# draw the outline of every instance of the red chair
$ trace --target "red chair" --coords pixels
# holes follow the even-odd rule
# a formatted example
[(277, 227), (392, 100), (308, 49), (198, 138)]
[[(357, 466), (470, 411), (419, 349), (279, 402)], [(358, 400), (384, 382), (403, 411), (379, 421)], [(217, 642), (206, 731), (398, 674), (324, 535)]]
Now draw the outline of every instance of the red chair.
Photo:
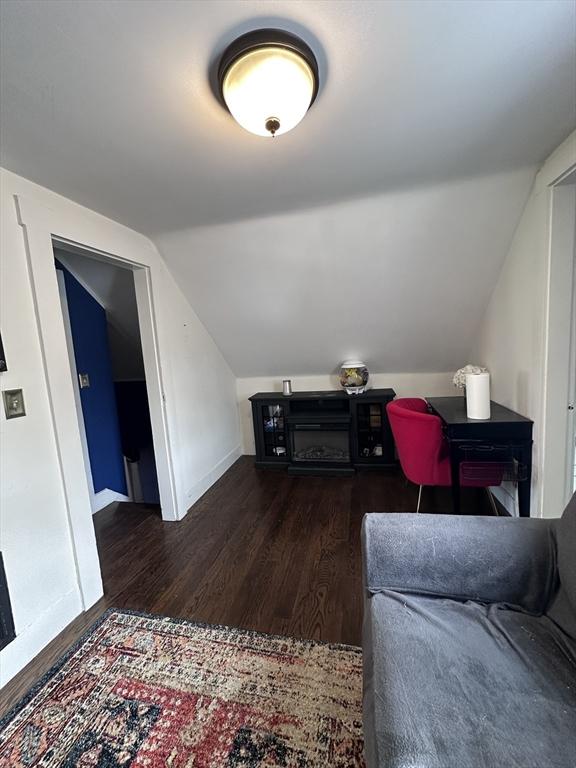
[[(419, 485), (417, 513), (419, 510), (423, 486), (451, 486), (451, 469), (447, 442), (444, 438), (440, 418), (429, 412), (426, 401), (421, 398), (399, 398), (387, 404), (387, 412), (401, 466), (406, 477), (411, 481)], [(501, 485), (503, 474), (503, 465), (496, 462), (462, 462), (460, 466), (460, 482), (461, 486), (485, 487)], [(495, 504), (489, 491), (489, 497), (494, 510)]]

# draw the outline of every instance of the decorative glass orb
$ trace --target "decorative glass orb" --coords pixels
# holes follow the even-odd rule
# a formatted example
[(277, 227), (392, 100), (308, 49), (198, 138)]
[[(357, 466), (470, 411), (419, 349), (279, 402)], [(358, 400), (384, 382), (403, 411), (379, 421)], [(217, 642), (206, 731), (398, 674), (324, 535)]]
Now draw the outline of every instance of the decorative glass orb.
[(360, 361), (352, 361), (342, 362), (340, 370), (340, 383), (349, 395), (356, 395), (364, 392), (368, 383), (369, 377), (369, 373), (368, 369), (364, 363)]

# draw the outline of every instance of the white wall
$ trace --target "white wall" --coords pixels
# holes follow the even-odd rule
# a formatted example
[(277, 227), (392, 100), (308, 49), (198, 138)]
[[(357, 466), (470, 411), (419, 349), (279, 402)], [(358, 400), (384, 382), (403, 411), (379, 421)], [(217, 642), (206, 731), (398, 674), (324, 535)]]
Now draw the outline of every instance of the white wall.
[[(255, 454), (251, 404), (247, 398), (258, 392), (281, 392), (283, 378), (291, 379), (294, 392), (341, 389), (337, 375), (295, 376), (286, 375), (279, 377), (254, 377), (237, 379), (236, 387), (242, 434), (243, 454)], [(447, 396), (459, 394), (452, 384), (453, 371), (445, 373), (424, 373), (420, 374), (408, 373), (400, 373), (370, 374), (369, 387), (374, 388), (393, 388), (399, 397), (436, 396)]]
[(155, 239), (167, 263), (238, 377), (279, 376), (287, 369), (297, 376), (331, 371), (340, 361), (357, 355), (376, 371), (439, 372), (459, 368), (467, 356), (477, 327), (494, 286), (533, 181), (535, 167), (486, 176), (453, 180), (432, 186), (410, 188), (301, 211), (213, 226), (167, 233)]
[[(172, 456), (179, 518), (241, 452), (234, 376), (150, 241), (139, 234), (9, 172), (1, 171), (1, 278), (2, 298), (0, 324), (10, 371), (0, 375), (1, 389), (23, 387), (28, 416), (8, 422), (0, 415), (1, 437), (0, 534), (18, 637), (0, 653), (1, 680), (3, 684), (25, 664), (83, 608), (76, 565), (93, 572), (92, 603), (102, 594), (91, 518), (88, 489), (81, 492), (85, 523), (82, 561), (75, 562), (66, 503), (38, 331), (22, 227), (18, 223), (14, 196), (43, 208), (56, 233), (73, 232), (76, 242), (150, 266), (168, 424), (169, 446)], [(54, 324), (61, 327), (58, 357), (67, 360), (63, 325), (54, 272)], [(62, 366), (62, 382), (70, 391), (70, 410), (74, 408), (69, 368)], [(45, 257), (47, 265), (51, 258), (48, 248)]]
[(8, 180), (2, 175), (0, 206), (0, 325), (9, 371), (0, 374), (1, 389), (23, 388), (26, 417), (7, 421), (0, 404), (0, 547), (3, 553), (17, 636), (0, 654), (0, 684), (4, 684), (81, 610), (81, 601), (50, 411), (21, 229), (16, 223), (10, 185), (3, 185)]
[[(562, 510), (543, 508), (544, 428), (545, 379), (546, 373), (546, 346), (549, 308), (548, 285), (550, 266), (550, 227), (552, 190), (550, 185), (565, 173), (576, 161), (576, 133), (574, 133), (549, 157), (537, 176), (497, 282), (477, 332), (470, 357), (474, 363), (485, 365), (491, 372), (492, 398), (534, 420), (533, 478), (532, 485), (532, 516), (557, 516)], [(515, 501), (503, 496), (501, 500), (509, 506)]]

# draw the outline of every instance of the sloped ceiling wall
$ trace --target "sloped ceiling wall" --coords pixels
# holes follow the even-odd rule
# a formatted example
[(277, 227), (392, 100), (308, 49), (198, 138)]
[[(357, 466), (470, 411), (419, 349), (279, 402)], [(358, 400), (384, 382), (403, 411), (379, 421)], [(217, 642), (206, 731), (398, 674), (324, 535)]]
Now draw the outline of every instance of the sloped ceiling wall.
[(471, 343), (495, 284), (533, 180), (535, 168), (406, 190), (292, 213), (165, 234), (155, 240), (182, 288), (238, 377), (330, 373), (346, 357), (360, 357), (376, 372), (431, 372), (453, 370), (466, 362)]

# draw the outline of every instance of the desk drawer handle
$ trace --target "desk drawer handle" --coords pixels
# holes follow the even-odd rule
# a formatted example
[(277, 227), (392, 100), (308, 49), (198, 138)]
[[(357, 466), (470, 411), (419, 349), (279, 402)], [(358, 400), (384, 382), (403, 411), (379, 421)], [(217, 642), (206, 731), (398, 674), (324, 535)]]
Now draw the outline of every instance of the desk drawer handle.
[(511, 446), (507, 445), (487, 445), (483, 444), (479, 445), (475, 445), (463, 445), (459, 446), (462, 451), (490, 452), (499, 451), (509, 451)]

